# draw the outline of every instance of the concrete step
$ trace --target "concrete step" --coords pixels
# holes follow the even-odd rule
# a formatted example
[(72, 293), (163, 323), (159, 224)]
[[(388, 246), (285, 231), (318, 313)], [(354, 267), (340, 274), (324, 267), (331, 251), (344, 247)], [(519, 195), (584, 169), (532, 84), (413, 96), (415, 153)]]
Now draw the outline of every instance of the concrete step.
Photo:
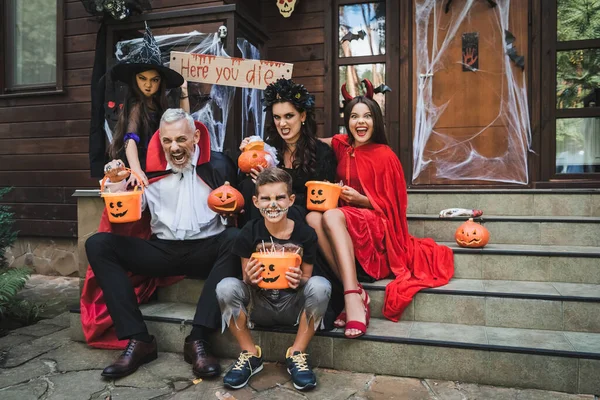
[(600, 217), (600, 189), (500, 189), (496, 190), (484, 189), (464, 189), (460, 190), (452, 189), (408, 189), (408, 214), (438, 214), (442, 209), (453, 208), (482, 209), (485, 215), (492, 215), (549, 216), (577, 216)]
[[(600, 285), (553, 282), (539, 282), (463, 279), (452, 279), (450, 283), (443, 287), (423, 290), (417, 294), (402, 316), (401, 321), (439, 322), (501, 327), (589, 332), (600, 333)], [(158, 289), (158, 301), (165, 302), (196, 304), (202, 289), (203, 280), (186, 279), (171, 286)], [(363, 283), (371, 298), (371, 309), (373, 317), (381, 319), (385, 292), (385, 287), (391, 280), (382, 280), (374, 283)]]
[[(406, 322), (395, 323), (381, 319), (372, 319), (367, 335), (357, 339), (346, 339), (341, 330), (317, 333), (308, 350), (314, 366), (352, 371), (478, 383), (485, 384), (591, 394), (600, 392), (600, 334), (474, 326), (444, 323)], [(157, 335), (160, 351), (181, 352), (184, 339), (191, 329), (191, 322), (195, 309), (194, 305), (157, 302), (141, 306), (151, 334)], [(283, 361), (286, 348), (293, 342), (295, 327), (273, 329), (256, 328), (252, 333), (255, 341), (262, 347), (264, 358), (269, 361)], [(236, 358), (240, 349), (228, 331), (224, 335), (217, 334), (212, 338), (214, 351), (221, 357)], [(73, 339), (83, 341), (78, 313), (72, 313), (71, 330)]]
[(455, 278), (474, 279), (507, 280), (600, 284), (600, 247), (584, 246), (556, 246), (497, 244), (490, 244), (481, 249), (461, 248), (454, 242), (439, 242), (442, 244), (451, 247), (454, 253), (455, 269)]
[[(590, 217), (554, 216), (550, 217), (540, 216), (507, 216), (486, 215), (476, 219), (490, 231), (490, 244), (548, 245), (569, 246), (587, 246), (600, 247), (600, 217)], [(468, 218), (462, 217), (447, 219), (442, 219), (436, 214), (407, 214), (409, 231), (413, 236), (432, 238), (437, 241), (446, 242), (453, 242), (456, 229)]]

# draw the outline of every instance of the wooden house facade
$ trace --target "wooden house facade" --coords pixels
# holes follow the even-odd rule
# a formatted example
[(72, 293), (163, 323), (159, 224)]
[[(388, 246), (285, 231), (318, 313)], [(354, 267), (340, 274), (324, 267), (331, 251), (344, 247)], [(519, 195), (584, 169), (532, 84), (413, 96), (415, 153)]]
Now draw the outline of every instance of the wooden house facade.
[[(318, 131), (324, 138), (340, 131), (341, 126), (339, 89), (342, 83), (354, 82), (356, 91), (363, 77), (392, 89), (378, 96), (384, 108), (388, 138), (403, 164), (407, 181), (412, 187), (475, 188), (598, 188), (600, 179), (600, 87), (584, 73), (598, 75), (600, 59), (600, 35), (570, 33), (558, 16), (568, 0), (298, 0), (290, 17), (284, 19), (275, 0), (153, 0), (151, 12), (121, 21), (107, 21), (109, 46), (130, 31), (140, 31), (146, 19), (157, 33), (181, 32), (190, 29), (214, 31), (224, 23), (230, 32), (225, 46), (231, 55), (240, 56), (234, 41), (243, 36), (259, 48), (264, 59), (294, 63), (293, 77), (316, 96)], [(77, 189), (97, 187), (97, 180), (90, 177), (88, 150), (91, 103), (90, 87), (99, 22), (87, 13), (80, 0), (0, 0), (0, 109), (0, 187), (10, 186), (14, 189), (1, 200), (13, 208), (21, 237), (61, 238), (74, 241), (77, 236), (77, 213), (72, 193)], [(43, 62), (55, 69), (48, 77), (38, 70), (29, 77), (18, 77), (19, 63), (28, 45), (17, 40), (16, 29), (33, 17), (21, 4), (52, 4), (53, 13), (48, 21), (32, 21), (40, 25), (54, 24), (53, 56)], [(232, 109), (225, 150), (233, 154), (240, 139), (241, 107), (236, 103)], [(576, 79), (567, 78), (569, 70), (577, 75)]]

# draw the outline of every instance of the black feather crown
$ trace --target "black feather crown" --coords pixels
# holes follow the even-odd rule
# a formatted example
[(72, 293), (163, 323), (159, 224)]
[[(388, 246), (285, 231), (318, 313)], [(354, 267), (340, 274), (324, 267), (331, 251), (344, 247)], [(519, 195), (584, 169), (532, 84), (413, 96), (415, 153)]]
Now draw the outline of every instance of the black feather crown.
[(290, 102), (297, 108), (305, 111), (312, 110), (315, 104), (314, 96), (310, 94), (304, 86), (304, 85), (294, 83), (292, 79), (284, 79), (282, 78), (273, 83), (269, 84), (264, 91), (264, 97), (262, 101), (265, 109), (269, 108), (274, 104), (280, 102)]

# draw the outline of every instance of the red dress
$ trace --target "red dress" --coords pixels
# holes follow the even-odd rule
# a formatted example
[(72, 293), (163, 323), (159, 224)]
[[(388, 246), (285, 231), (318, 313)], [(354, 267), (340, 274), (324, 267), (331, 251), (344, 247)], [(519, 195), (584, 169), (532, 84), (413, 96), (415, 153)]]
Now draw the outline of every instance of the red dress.
[(335, 135), (332, 140), (332, 147), (338, 161), (337, 178), (368, 197), (373, 209), (360, 208), (342, 204), (340, 209), (344, 214), (357, 259), (367, 274), (376, 279), (384, 279), (393, 274), (395, 279), (387, 285), (383, 311), (385, 317), (393, 321), (397, 321), (416, 293), (423, 288), (446, 285), (454, 273), (453, 253), (449, 247), (437, 245), (432, 239), (418, 239), (409, 235), (406, 216), (407, 202), (407, 194), (403, 171), (400, 162), (389, 146), (378, 144), (368, 144), (353, 148), (348, 144), (347, 135)]

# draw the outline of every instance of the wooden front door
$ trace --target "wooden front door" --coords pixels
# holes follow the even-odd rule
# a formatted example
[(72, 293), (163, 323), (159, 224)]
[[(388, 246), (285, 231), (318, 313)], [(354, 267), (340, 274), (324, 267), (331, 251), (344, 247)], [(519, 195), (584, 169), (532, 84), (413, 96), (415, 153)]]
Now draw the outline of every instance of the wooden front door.
[[(527, 163), (530, 135), (526, 74), (528, 65), (528, 1), (498, 1), (494, 2), (459, 0), (444, 2), (429, 0), (415, 0), (413, 51), (413, 160), (412, 184), (417, 185), (438, 184), (478, 184), (485, 185), (514, 184), (525, 185), (529, 183), (529, 173)], [(506, 56), (513, 51), (513, 57)]]

